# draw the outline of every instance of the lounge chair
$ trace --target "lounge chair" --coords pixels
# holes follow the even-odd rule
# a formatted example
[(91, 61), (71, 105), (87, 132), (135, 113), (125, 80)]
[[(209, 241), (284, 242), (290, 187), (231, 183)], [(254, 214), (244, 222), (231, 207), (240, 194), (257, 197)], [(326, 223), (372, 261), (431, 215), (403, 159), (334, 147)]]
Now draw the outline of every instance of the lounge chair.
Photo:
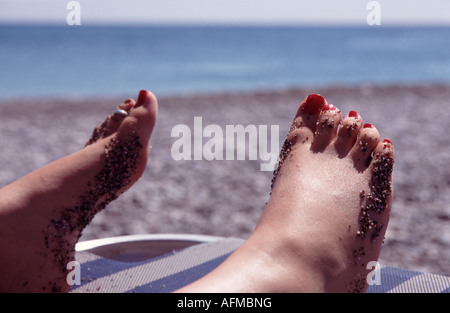
[[(72, 286), (71, 292), (80, 293), (112, 292), (117, 293), (168, 293), (183, 287), (207, 274), (219, 265), (236, 249), (245, 241), (241, 239), (198, 235), (160, 235), (138, 235), (124, 236), (79, 242), (76, 247), (76, 257), (77, 263), (69, 270), (68, 281)], [(450, 293), (450, 277), (425, 273), (381, 265), (373, 273), (371, 284), (368, 289), (367, 293)]]

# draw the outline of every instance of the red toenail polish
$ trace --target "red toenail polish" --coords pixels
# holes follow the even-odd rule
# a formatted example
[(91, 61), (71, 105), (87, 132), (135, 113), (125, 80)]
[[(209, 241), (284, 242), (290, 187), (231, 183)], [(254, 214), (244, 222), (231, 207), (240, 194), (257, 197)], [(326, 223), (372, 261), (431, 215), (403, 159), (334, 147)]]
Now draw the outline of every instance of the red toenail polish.
[(358, 113), (355, 111), (353, 110), (349, 112), (348, 115), (350, 117), (358, 117)]
[(317, 114), (319, 114), (322, 108), (323, 107), (327, 104), (325, 99), (320, 95), (316, 94), (312, 94), (307, 97), (304, 101), (301, 106), (301, 109), (302, 113)]
[(138, 105), (142, 105), (144, 103), (147, 96), (147, 91), (145, 90), (140, 90), (138, 97), (137, 102)]
[(392, 145), (392, 142), (391, 141), (387, 139), (383, 139), (383, 141), (381, 142)]
[(321, 110), (322, 111), (330, 110), (334, 110), (337, 108), (333, 105), (331, 104), (327, 104), (323, 106)]
[(372, 124), (368, 123), (364, 124), (363, 128), (373, 128)]

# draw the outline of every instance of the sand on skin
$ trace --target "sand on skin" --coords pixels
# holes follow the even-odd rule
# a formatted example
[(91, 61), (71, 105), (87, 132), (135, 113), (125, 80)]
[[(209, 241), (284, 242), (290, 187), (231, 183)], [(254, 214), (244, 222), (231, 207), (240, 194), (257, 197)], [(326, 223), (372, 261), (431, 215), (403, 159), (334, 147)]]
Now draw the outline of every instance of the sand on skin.
[[(345, 113), (351, 110), (359, 111), (365, 122), (371, 123), (379, 129), (382, 137), (390, 139), (395, 146), (396, 158), (394, 174), (394, 199), (391, 219), (380, 259), (383, 264), (446, 275), (450, 275), (450, 153), (450, 137), (445, 135), (450, 114), (446, 107), (450, 96), (450, 85), (436, 85), (378, 86), (366, 85), (351, 87), (297, 88), (292, 89), (195, 95), (163, 96), (158, 97), (160, 109), (155, 131), (152, 136), (150, 160), (142, 178), (128, 191), (97, 216), (83, 233), (82, 240), (119, 235), (150, 233), (191, 233), (246, 238), (254, 228), (269, 196), (272, 173), (260, 171), (261, 160), (251, 161), (209, 161), (205, 160), (175, 161), (171, 156), (171, 147), (177, 138), (170, 137), (174, 125), (185, 124), (193, 129), (194, 117), (202, 117), (203, 125), (216, 124), (223, 128), (227, 125), (279, 125), (279, 141), (281, 147), (300, 101), (310, 93), (319, 93)], [(45, 99), (11, 100), (0, 102), (0, 141), (3, 147), (0, 153), (0, 186), (7, 184), (35, 169), (82, 148), (96, 126), (123, 100), (134, 95), (89, 99)]]

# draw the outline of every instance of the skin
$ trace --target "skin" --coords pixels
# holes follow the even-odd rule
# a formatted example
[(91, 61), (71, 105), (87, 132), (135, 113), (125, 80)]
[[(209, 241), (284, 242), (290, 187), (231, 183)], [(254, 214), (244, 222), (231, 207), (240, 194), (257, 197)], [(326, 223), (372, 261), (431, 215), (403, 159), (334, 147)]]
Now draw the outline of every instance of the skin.
[[(120, 108), (130, 112), (126, 117), (110, 116), (94, 131), (93, 136), (84, 149), (41, 168), (0, 189), (0, 246), (4, 252), (0, 260), (0, 291), (35, 292), (66, 292), (71, 288), (66, 282), (66, 264), (74, 259), (74, 247), (83, 229), (96, 213), (130, 187), (142, 174), (146, 165), (149, 148), (149, 140), (154, 126), (157, 113), (157, 101), (154, 95), (146, 91), (140, 91), (137, 103), (130, 99), (121, 104)], [(112, 175), (103, 178), (116, 164), (117, 159), (129, 162), (126, 174), (116, 170)], [(132, 159), (128, 160), (123, 147), (131, 141), (133, 142)]]
[[(184, 292), (364, 292), (367, 288), (366, 276), (372, 268), (367, 269), (368, 262), (377, 260), (388, 222), (393, 195), (391, 178), (394, 153), (392, 144), (386, 140), (381, 142), (377, 129), (369, 124), (363, 125), (362, 117), (353, 111), (344, 117), (338, 132), (342, 116), (337, 108), (329, 106), (320, 95), (311, 95), (301, 103), (280, 156), (280, 166), (275, 172), (272, 194), (264, 212), (254, 232), (247, 241), (213, 272), (179, 291)], [(375, 211), (374, 195), (384, 198)], [(383, 225), (380, 231), (366, 225), (375, 220), (377, 226)]]
[[(185, 292), (364, 292), (367, 287), (368, 262), (377, 260), (388, 222), (393, 193), (391, 178), (394, 156), (393, 145), (388, 141), (381, 141), (377, 129), (369, 124), (363, 124), (362, 117), (352, 110), (343, 119), (341, 112), (318, 95), (310, 95), (300, 106), (280, 155), (279, 166), (274, 175), (270, 200), (254, 232), (247, 241), (212, 273), (178, 291)], [(95, 214), (133, 185), (142, 174), (146, 166), (150, 137), (154, 127), (157, 113), (157, 101), (153, 94), (142, 90), (136, 102), (129, 98), (118, 107), (128, 112), (127, 116), (111, 115), (95, 129), (85, 148), (76, 153), (52, 163), (0, 189), (0, 245), (5, 252), (0, 259), (0, 291), (37, 292), (64, 292), (70, 289), (66, 281), (66, 264), (74, 259), (74, 247), (83, 229)]]

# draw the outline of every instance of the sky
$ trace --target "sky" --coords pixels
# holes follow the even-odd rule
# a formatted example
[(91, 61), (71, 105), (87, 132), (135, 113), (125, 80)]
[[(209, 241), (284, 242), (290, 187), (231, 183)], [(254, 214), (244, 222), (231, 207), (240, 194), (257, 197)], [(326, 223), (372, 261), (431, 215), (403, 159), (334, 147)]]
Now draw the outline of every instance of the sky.
[[(381, 25), (450, 25), (450, 0), (381, 0), (377, 1), (365, 0), (78, 0), (80, 9), (79, 14), (81, 25), (108, 24), (283, 24), (314, 25), (333, 24), (356, 25), (367, 25), (367, 16), (374, 10), (367, 7), (369, 3), (374, 2), (379, 5), (378, 17)], [(21, 24), (67, 24), (66, 18), (70, 11), (66, 6), (72, 0), (0, 0), (0, 24), (16, 23)]]

